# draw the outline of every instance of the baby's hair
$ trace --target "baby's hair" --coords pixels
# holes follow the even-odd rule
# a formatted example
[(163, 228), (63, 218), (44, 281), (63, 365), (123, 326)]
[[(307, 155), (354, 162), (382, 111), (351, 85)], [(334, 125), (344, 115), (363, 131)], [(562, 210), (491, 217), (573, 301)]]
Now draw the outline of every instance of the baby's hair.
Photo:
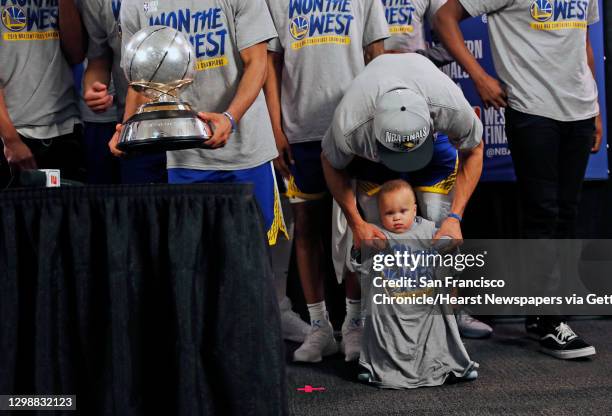
[(381, 186), (377, 196), (379, 202), (383, 195), (398, 191), (398, 190), (405, 189), (409, 191), (412, 196), (414, 202), (416, 203), (416, 197), (414, 191), (412, 187), (409, 183), (402, 179), (391, 180), (386, 182)]

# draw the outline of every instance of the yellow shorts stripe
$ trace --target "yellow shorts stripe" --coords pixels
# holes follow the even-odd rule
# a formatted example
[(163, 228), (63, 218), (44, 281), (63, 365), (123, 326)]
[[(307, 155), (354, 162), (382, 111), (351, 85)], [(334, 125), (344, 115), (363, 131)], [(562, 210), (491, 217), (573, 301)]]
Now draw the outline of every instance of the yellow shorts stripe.
[(285, 238), (289, 241), (289, 237), (285, 222), (284, 221), (280, 199), (280, 195), (277, 184), (274, 170), (272, 167), (272, 173), (274, 180), (274, 218), (272, 224), (267, 232), (268, 242), (270, 246), (274, 246), (278, 239), (279, 233), (284, 234)]
[(288, 181), (285, 179), (286, 189), (287, 189), (284, 195), (288, 198), (292, 199), (293, 198), (297, 198), (302, 199), (307, 201), (311, 201), (323, 199), (327, 194), (327, 192), (325, 192), (310, 194), (302, 192), (298, 187), (296, 183), (293, 175), (291, 175)]

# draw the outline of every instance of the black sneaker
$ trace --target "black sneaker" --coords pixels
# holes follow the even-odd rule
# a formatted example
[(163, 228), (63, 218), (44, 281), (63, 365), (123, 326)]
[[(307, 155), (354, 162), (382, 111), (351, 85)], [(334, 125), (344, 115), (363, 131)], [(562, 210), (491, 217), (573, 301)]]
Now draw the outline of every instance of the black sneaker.
[(595, 348), (584, 341), (570, 328), (568, 324), (564, 322), (551, 323), (547, 323), (541, 320), (536, 321), (537, 329), (532, 327), (533, 334), (537, 330), (541, 335), (539, 342), (540, 342), (541, 351), (544, 353), (560, 359), (573, 359), (591, 356), (596, 354)]

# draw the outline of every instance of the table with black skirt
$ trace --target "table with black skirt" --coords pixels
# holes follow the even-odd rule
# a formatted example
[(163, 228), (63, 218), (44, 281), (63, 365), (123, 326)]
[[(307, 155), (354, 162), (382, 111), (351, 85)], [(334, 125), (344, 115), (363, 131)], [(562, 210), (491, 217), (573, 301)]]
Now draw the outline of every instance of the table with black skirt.
[(0, 394), (76, 394), (77, 412), (38, 412), (42, 414), (119, 415), (209, 415), (213, 414), (274, 415), (287, 413), (283, 346), (266, 240), (261, 217), (250, 185), (203, 184), (182, 186), (157, 185), (111, 186), (13, 190), (0, 192)]

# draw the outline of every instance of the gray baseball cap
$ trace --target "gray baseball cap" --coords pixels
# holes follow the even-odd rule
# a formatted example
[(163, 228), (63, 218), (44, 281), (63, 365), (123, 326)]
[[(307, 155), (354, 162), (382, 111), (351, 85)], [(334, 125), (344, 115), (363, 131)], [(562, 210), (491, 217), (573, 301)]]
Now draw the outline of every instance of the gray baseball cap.
[(428, 165), (432, 158), (434, 145), (432, 123), (427, 102), (422, 96), (407, 89), (395, 89), (384, 94), (378, 99), (373, 125), (378, 147), (380, 161), (390, 169), (399, 172), (410, 172), (419, 170)]

